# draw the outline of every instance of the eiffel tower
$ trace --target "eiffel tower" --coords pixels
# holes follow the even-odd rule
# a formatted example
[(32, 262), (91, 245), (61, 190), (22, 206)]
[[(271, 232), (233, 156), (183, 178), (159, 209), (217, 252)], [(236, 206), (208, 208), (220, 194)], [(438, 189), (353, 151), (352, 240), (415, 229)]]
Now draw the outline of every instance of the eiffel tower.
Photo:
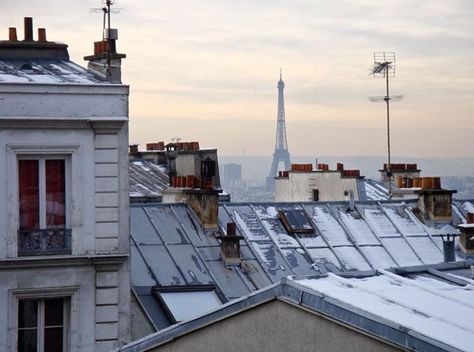
[(273, 154), (273, 159), (270, 171), (267, 177), (266, 182), (266, 186), (268, 190), (273, 190), (275, 183), (274, 177), (277, 176), (278, 168), (280, 162), (284, 162), (285, 170), (290, 170), (290, 155), (288, 151), (285, 120), (284, 95), (284, 89), (285, 85), (282, 79), (282, 74), (280, 68), (280, 79), (277, 86), (278, 88), (278, 103), (277, 124), (276, 135), (275, 150)]

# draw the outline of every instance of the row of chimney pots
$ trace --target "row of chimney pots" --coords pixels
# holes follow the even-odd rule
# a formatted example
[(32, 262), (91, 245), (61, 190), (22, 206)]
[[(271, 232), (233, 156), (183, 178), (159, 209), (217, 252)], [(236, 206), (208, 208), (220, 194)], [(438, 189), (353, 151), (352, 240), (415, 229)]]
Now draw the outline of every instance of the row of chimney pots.
[(398, 176), (397, 179), (397, 188), (411, 188), (432, 189), (441, 189), (441, 177), (416, 177), (414, 178)]
[[(33, 19), (30, 17), (25, 17), (24, 20), (24, 37), (23, 41), (32, 42), (34, 41), (33, 34)], [(13, 42), (17, 42), (18, 41), (17, 30), (15, 27), (10, 27), (9, 29), (8, 38), (9, 36), (9, 41)], [(44, 28), (38, 28), (38, 42), (47, 42), (46, 35), (46, 29)]]
[(171, 187), (178, 188), (191, 188), (195, 189), (200, 188), (209, 189), (213, 188), (212, 181), (208, 180), (202, 180), (201, 177), (196, 176), (192, 175), (189, 175), (185, 176), (173, 176), (171, 180)]
[[(170, 143), (172, 146), (176, 148), (176, 150), (181, 151), (196, 151), (200, 149), (200, 147), (199, 142), (188, 142)], [(160, 141), (160, 142), (151, 143), (147, 143), (146, 146), (146, 151), (161, 151), (165, 150), (167, 145), (165, 145), (164, 141)], [(129, 145), (129, 152), (132, 154), (137, 153), (139, 152), (138, 145), (139, 144)]]
[[(344, 165), (341, 163), (337, 163), (336, 168), (337, 171), (341, 171), (343, 177), (360, 177), (360, 170), (344, 170)], [(291, 164), (291, 172), (313, 172), (313, 165), (310, 163), (306, 164)], [(330, 171), (329, 164), (321, 163), (317, 163), (317, 170), (322, 171)], [(288, 177), (288, 171), (279, 171), (279, 177)]]

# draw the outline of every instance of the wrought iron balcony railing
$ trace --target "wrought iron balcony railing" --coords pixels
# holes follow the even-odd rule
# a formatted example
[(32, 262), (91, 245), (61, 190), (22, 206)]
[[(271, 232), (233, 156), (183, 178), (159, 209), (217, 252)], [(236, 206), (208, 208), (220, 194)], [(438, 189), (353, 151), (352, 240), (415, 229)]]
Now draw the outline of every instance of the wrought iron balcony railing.
[(50, 255), (71, 254), (71, 229), (44, 229), (42, 230), (22, 230), (18, 231), (18, 256), (29, 256)]

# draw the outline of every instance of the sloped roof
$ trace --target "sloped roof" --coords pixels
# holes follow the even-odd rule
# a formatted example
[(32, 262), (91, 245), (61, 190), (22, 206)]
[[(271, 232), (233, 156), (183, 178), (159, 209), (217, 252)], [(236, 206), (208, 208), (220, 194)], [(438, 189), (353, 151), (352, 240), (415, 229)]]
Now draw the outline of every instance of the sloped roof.
[(154, 161), (141, 159), (142, 160), (129, 160), (129, 182), (130, 188), (129, 193), (132, 200), (137, 199), (144, 200), (148, 199), (150, 200), (161, 201), (162, 190), (169, 187), (169, 178), (167, 173), (166, 166), (158, 164)]
[(372, 179), (368, 179), (364, 178), (363, 180), (359, 180), (362, 182), (365, 196), (366, 198), (362, 200), (370, 200), (377, 201), (388, 200), (389, 198), (387, 186), (380, 182)]
[(474, 306), (472, 302), (473, 280), (455, 274), (465, 271), (469, 266), (465, 263), (451, 263), (432, 266), (408, 267), (398, 271), (355, 272), (336, 275), (332, 273), (299, 279), (284, 278), (278, 283), (228, 303), (201, 316), (175, 325), (122, 347), (117, 350), (130, 352), (147, 351), (214, 323), (266, 303), (273, 299), (288, 302), (297, 307), (301, 307), (352, 327), (362, 332), (410, 350), (451, 351), (474, 351), (474, 332), (472, 328), (474, 321)]
[(62, 59), (36, 59), (32, 60), (26, 59), (0, 59), (0, 83), (25, 83), (48, 84), (107, 84), (107, 82), (101, 81), (94, 77), (94, 75), (82, 67), (68, 60)]
[[(219, 207), (219, 227), (223, 233), (228, 222), (236, 222), (238, 235), (244, 236), (241, 242), (242, 265), (238, 267), (226, 268), (220, 257), (220, 245), (214, 234), (204, 232), (192, 210), (183, 204), (132, 204), (131, 209), (131, 237), (132, 283), (146, 297), (147, 288), (158, 286), (214, 285), (223, 302), (243, 296), (277, 282), (290, 275), (305, 276), (330, 272), (347, 272), (439, 263), (443, 261), (442, 242), (438, 225), (421, 223), (410, 209), (416, 203), (384, 202), (357, 202), (354, 211), (348, 211), (346, 203), (339, 202), (327, 203), (311, 203), (228, 203)], [(289, 235), (278, 218), (278, 211), (283, 209), (290, 210), (294, 209), (303, 210), (315, 230), (313, 235)], [(454, 225), (464, 222), (464, 214), (474, 203), (454, 201)], [(457, 259), (463, 259), (458, 252)]]

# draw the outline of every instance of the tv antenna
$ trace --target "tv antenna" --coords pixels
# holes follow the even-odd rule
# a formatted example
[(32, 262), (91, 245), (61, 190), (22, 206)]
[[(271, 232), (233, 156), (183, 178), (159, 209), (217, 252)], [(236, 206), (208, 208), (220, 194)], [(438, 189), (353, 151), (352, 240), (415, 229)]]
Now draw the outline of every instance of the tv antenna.
[(391, 183), (392, 179), (391, 160), (390, 133), (390, 101), (401, 101), (404, 95), (390, 96), (389, 91), (389, 77), (395, 77), (395, 52), (374, 52), (374, 64), (370, 71), (374, 77), (378, 77), (385, 78), (386, 84), (386, 96), (377, 96), (368, 98), (370, 102), (379, 102), (386, 101), (387, 133), (387, 166), (386, 173), (388, 188), (389, 199), (392, 199), (392, 187)]
[[(102, 4), (106, 5), (106, 6), (95, 8), (90, 8), (89, 11), (91, 13), (103, 13), (103, 22), (102, 35), (102, 39), (105, 40), (105, 30), (106, 28), (110, 29), (110, 14), (113, 13), (120, 13), (122, 9), (123, 8), (111, 8), (111, 6), (116, 4), (118, 2), (114, 0), (106, 1), (108, 0), (101, 0)], [(107, 23), (106, 22), (107, 19)], [(107, 24), (107, 28), (106, 25)]]
[(106, 60), (106, 64), (107, 74), (111, 75), (112, 48), (112, 40), (117, 38), (111, 38), (112, 34), (111, 29), (111, 13), (119, 13), (121, 9), (119, 8), (112, 8), (110, 7), (117, 4), (117, 0), (101, 0), (101, 3), (106, 6), (98, 8), (90, 8), (90, 13), (98, 13), (103, 12), (103, 21), (102, 40), (107, 41)]
[(181, 137), (177, 136), (170, 139), (172, 140), (172, 141), (176, 143), (181, 143), (179, 142), (183, 139)]

